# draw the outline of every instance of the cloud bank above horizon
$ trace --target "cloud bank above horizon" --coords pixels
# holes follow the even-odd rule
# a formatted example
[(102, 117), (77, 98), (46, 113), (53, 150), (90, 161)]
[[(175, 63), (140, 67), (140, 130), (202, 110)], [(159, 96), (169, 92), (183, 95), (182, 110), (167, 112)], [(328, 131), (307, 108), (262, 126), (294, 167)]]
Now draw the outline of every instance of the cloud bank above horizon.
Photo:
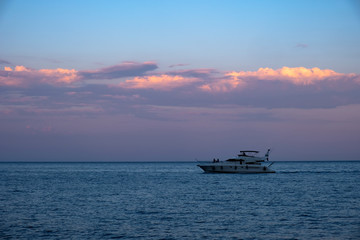
[[(260, 68), (256, 71), (235, 71), (222, 72), (215, 69), (206, 68), (200, 69), (186, 69), (166, 71), (157, 71), (158, 65), (154, 62), (124, 62), (120, 64), (93, 70), (80, 70), (59, 68), (55, 69), (33, 69), (22, 66), (9, 67), (5, 66), (0, 72), (0, 83), (1, 99), (0, 112), (8, 116), (14, 115), (23, 116), (38, 114), (43, 115), (58, 115), (62, 114), (75, 116), (86, 114), (127, 114), (146, 119), (175, 119), (174, 115), (189, 120), (185, 115), (194, 111), (215, 116), (217, 112), (219, 119), (233, 118), (231, 111), (220, 111), (219, 109), (260, 109), (247, 115), (249, 120), (259, 115), (259, 111), (263, 113), (263, 118), (273, 118), (266, 109), (311, 109), (334, 108), (344, 106), (360, 104), (360, 75), (355, 73), (347, 74), (339, 73), (329, 69), (297, 67), (283, 67), (279, 69)], [(172, 110), (172, 116), (165, 112)]]
[(202, 155), (217, 155), (213, 152), (231, 153), (241, 148), (277, 148), (282, 160), (337, 159), (356, 159), (359, 155), (358, 144), (360, 140), (360, 95), (359, 48), (360, 36), (358, 16), (348, 1), (315, 2), (231, 1), (194, 1), (161, 1), (157, 4), (147, 1), (114, 1), (111, 5), (98, 2), (63, 1), (54, 5), (54, 1), (10, 1), (1, 15), (0, 62), (0, 161), (42, 160), (51, 161), (130, 160), (191, 160)]
[(348, 74), (338, 73), (333, 70), (328, 69), (297, 67), (283, 67), (279, 69), (264, 68), (260, 68), (256, 71), (236, 71), (220, 72), (214, 69), (190, 69), (177, 71), (161, 72), (154, 72), (158, 67), (156, 63), (152, 62), (136, 63), (138, 62), (123, 62), (123, 63), (99, 69), (78, 71), (74, 69), (66, 69), (62, 68), (52, 69), (33, 69), (22, 66), (11, 67), (7, 66), (0, 70), (0, 86), (27, 87), (31, 87), (31, 85), (42, 84), (72, 86), (80, 82), (85, 83), (90, 80), (127, 79), (119, 81), (118, 87), (124, 88), (141, 89), (145, 89), (149, 88), (159, 90), (167, 90), (182, 87), (190, 84), (194, 84), (201, 90), (215, 92), (221, 92), (235, 90), (241, 88), (246, 88), (246, 84), (252, 81), (274, 81), (287, 83), (291, 83), (297, 85), (312, 85), (322, 81), (352, 81), (360, 83), (360, 75), (353, 73)]
[[(268, 142), (273, 146), (286, 144), (294, 152), (295, 148), (289, 145), (303, 145), (304, 139), (312, 138), (312, 142), (324, 141), (324, 147), (346, 141), (357, 142), (357, 124), (360, 120), (360, 75), (355, 73), (340, 73), (330, 69), (310, 68), (301, 67), (261, 68), (255, 71), (235, 70), (225, 72), (210, 68), (191, 69), (188, 65), (180, 64), (173, 66), (167, 71), (160, 71), (157, 62), (124, 62), (119, 64), (97, 69), (81, 70), (60, 68), (50, 69), (34, 69), (23, 66), (5, 66), (0, 71), (0, 129), (6, 137), (20, 136), (17, 141), (28, 143), (28, 138), (41, 137), (41, 144), (28, 150), (34, 156), (42, 156), (32, 151), (48, 145), (46, 137), (55, 138), (64, 149), (67, 144), (60, 139), (83, 141), (86, 146), (92, 144), (84, 136), (94, 136), (107, 139), (105, 142), (125, 141), (126, 154), (141, 157), (141, 153), (130, 152), (137, 145), (147, 146), (150, 152), (152, 148), (163, 149), (162, 145), (167, 143), (169, 138), (174, 138), (182, 145), (186, 145), (190, 155), (193, 150), (192, 146), (185, 143), (196, 135), (200, 142), (198, 148), (220, 143), (210, 141), (211, 137), (226, 131), (231, 139), (236, 139), (239, 133), (248, 137), (245, 143), (257, 138), (248, 132), (259, 128), (262, 143)], [(303, 129), (304, 133), (297, 132), (295, 137), (290, 134), (294, 129)], [(117, 146), (110, 148), (114, 157), (118, 154)], [(16, 146), (16, 142), (2, 142), (4, 146)], [(175, 143), (169, 144), (169, 153), (177, 148)], [(335, 133), (336, 141), (327, 142), (324, 137), (333, 139)], [(6, 153), (13, 158), (19, 156), (10, 151)], [(342, 148), (354, 149), (353, 143)], [(235, 142), (222, 148), (235, 147)], [(154, 136), (157, 140), (150, 144)], [(287, 139), (288, 143), (284, 143), (282, 139)], [(73, 146), (82, 146), (77, 142)], [(74, 148), (73, 153), (80, 151)], [(219, 138), (226, 142), (223, 136)], [(100, 157), (95, 153), (94, 158)]]

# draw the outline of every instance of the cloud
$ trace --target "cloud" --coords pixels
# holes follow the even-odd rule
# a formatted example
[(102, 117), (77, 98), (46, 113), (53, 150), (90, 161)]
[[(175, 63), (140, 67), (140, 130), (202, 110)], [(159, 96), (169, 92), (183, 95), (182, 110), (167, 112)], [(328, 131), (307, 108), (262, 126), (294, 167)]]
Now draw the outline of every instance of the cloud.
[(158, 68), (157, 64), (152, 62), (137, 63), (135, 62), (125, 62), (120, 64), (100, 69), (78, 71), (74, 69), (65, 69), (61, 68), (53, 69), (33, 69), (22, 66), (11, 67), (5, 66), (4, 70), (0, 70), (0, 86), (9, 86), (26, 87), (35, 84), (43, 84), (65, 86), (78, 86), (77, 83), (86, 83), (87, 80), (92, 80), (96, 79), (101, 80), (115, 79), (129, 77), (134, 77), (116, 85), (123, 88), (138, 89), (146, 89), (169, 90), (193, 84), (194, 88), (207, 92), (226, 92), (238, 89), (245, 89), (251, 82), (258, 81), (277, 81), (291, 83), (297, 85), (312, 85), (324, 81), (334, 81), (348, 79), (353, 79), (360, 83), (360, 79), (359, 75), (338, 73), (333, 70), (327, 69), (297, 67), (293, 68), (287, 67), (283, 67), (279, 69), (265, 68), (260, 68), (256, 71), (234, 71), (222, 73), (214, 69), (189, 69), (149, 74), (148, 72)]
[(1, 59), (0, 60), (0, 65), (6, 65), (4, 64), (11, 65), (11, 63), (5, 60)]
[(116, 95), (108, 94), (103, 94), (105, 95), (101, 95), (104, 97), (118, 100), (130, 100), (130, 101), (134, 100), (143, 99), (140, 95), (136, 94), (130, 95), (131, 96), (124, 95), (114, 94)]
[[(134, 104), (162, 105), (166, 103), (170, 106), (207, 107), (218, 105), (231, 105), (273, 108), (326, 108), (360, 103), (359, 93), (360, 89), (360, 75), (338, 73), (329, 69), (310, 68), (298, 67), (294, 68), (284, 67), (279, 69), (261, 68), (256, 71), (243, 71), (221, 72), (214, 69), (187, 69), (162, 72), (156, 72), (149, 70), (158, 68), (156, 64), (147, 62), (143, 63), (126, 62), (118, 65), (86, 72), (73, 69), (45, 69), (35, 70), (23, 66), (7, 67), (0, 71), (0, 92), (2, 96), (10, 96), (1, 99), (4, 109), (10, 113), (9, 109), (17, 109), (22, 102), (14, 99), (24, 100), (24, 106), (26, 100), (32, 99), (32, 104), (42, 109), (61, 108), (72, 109), (76, 104), (91, 103), (109, 113), (132, 112)], [(117, 83), (106, 81), (89, 81), (101, 76), (105, 79), (116, 78), (130, 74), (140, 74), (119, 79)], [(22, 97), (10, 94), (21, 93)]]
[(70, 84), (78, 80), (77, 71), (73, 69), (64, 69), (60, 68), (54, 69), (44, 69), (36, 70), (24, 67), (25, 66), (17, 66), (14, 68), (8, 67), (4, 67), (4, 70), (0, 70), (0, 85), (11, 86), (28, 86), (35, 83), (46, 83), (54, 85), (61, 84)]
[(322, 81), (329, 80), (335, 81), (337, 80), (352, 79), (359, 80), (359, 75), (353, 74), (346, 74), (338, 73), (332, 70), (328, 69), (311, 68), (299, 67), (292, 68), (286, 67), (278, 69), (264, 68), (260, 68), (256, 71), (243, 71), (235, 72), (237, 71), (228, 72), (225, 77), (214, 82), (202, 85), (201, 89), (208, 91), (215, 92), (223, 91), (228, 91), (241, 88), (245, 88), (251, 81), (255, 81), (259, 80), (264, 81), (276, 81), (289, 82), (296, 85), (311, 85)]
[(308, 45), (303, 43), (299, 43), (294, 47), (297, 48), (308, 48)]
[(172, 76), (172, 75), (161, 74), (163, 75), (156, 75), (140, 77), (136, 77), (132, 79), (126, 80), (126, 81), (119, 84), (118, 86), (125, 88), (136, 89), (148, 89), (165, 90), (169, 90), (187, 85), (199, 81), (199, 79), (197, 78), (190, 78), (192, 77), (187, 78), (182, 76), (176, 75)]
[(96, 70), (91, 70), (81, 71), (79, 72), (79, 76), (84, 79), (114, 79), (123, 77), (140, 76), (144, 75), (146, 72), (154, 70), (158, 68), (158, 67), (155, 63), (151, 62), (140, 63), (132, 62), (124, 62), (124, 63)]
[(197, 89), (199, 85), (204, 82), (212, 82), (216, 78), (219, 73), (216, 69), (188, 69), (186, 70), (170, 71), (147, 76), (140, 77), (136, 77), (132, 79), (129, 79), (117, 85), (119, 87), (135, 89), (144, 89), (167, 90), (174, 90), (172, 89), (188, 86), (192, 86)]
[(114, 79), (122, 77), (137, 76), (142, 76), (145, 72), (153, 70), (158, 66), (154, 63), (148, 62), (142, 63), (126, 62), (121, 64), (105, 68), (95, 70), (79, 71), (72, 69), (65, 69), (61, 68), (53, 69), (40, 69), (38, 70), (29, 68), (22, 66), (17, 66), (13, 68), (6, 66), (5, 65), (4, 70), (0, 70), (0, 86), (7, 86), (26, 87), (35, 84), (65, 85), (74, 85), (74, 83), (81, 82), (88, 80), (99, 79)]
[(303, 67), (299, 67), (291, 68), (287, 67), (283, 67), (275, 70), (270, 68), (259, 68), (258, 71), (252, 72), (248, 71), (248, 72), (243, 71), (237, 72), (231, 72), (226, 75), (245, 79), (252, 78), (256, 78), (262, 80), (272, 80), (289, 81), (295, 84), (302, 85), (306, 85), (315, 83), (316, 81), (320, 81), (324, 80), (331, 79), (335, 80), (341, 77), (345, 77), (349, 76), (353, 78), (354, 74), (341, 74), (329, 69), (322, 70), (318, 68), (311, 68), (311, 69)]
[(175, 64), (167, 66), (170, 68), (177, 67), (187, 66), (190, 64)]
[(227, 92), (232, 90), (235, 89), (241, 88), (241, 87), (246, 85), (244, 80), (238, 78), (235, 76), (230, 77), (226, 76), (225, 77), (217, 79), (216, 79), (213, 81), (203, 85), (199, 86), (199, 89), (209, 92)]
[(55, 81), (61, 83), (71, 83), (76, 81), (80, 78), (78, 78), (77, 70), (71, 69), (72, 70), (59, 68), (57, 69), (42, 69), (38, 71), (40, 74), (44, 76), (44, 79), (48, 78), (55, 78)]
[(165, 73), (168, 75), (177, 75), (185, 77), (190, 77), (206, 79), (212, 78), (219, 72), (214, 69), (209, 69), (203, 68), (205, 69), (190, 69), (186, 70), (170, 71)]

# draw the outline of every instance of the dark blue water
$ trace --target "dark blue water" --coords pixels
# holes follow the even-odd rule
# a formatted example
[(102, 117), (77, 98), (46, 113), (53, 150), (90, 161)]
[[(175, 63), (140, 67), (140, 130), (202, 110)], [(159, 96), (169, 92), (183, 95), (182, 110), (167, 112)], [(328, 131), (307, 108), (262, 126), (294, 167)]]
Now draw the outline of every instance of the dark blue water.
[(272, 166), (278, 173), (249, 175), (233, 174), (203, 174), (201, 169), (196, 167), (196, 163), (0, 163), (0, 239), (112, 239), (117, 238), (130, 239), (134, 238), (141, 239), (360, 239), (360, 162), (277, 162)]

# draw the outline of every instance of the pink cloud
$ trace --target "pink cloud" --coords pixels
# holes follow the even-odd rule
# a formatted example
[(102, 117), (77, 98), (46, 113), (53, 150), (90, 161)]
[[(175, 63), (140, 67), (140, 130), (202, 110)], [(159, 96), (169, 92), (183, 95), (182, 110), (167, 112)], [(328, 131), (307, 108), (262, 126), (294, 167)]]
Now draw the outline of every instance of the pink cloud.
[(311, 68), (299, 67), (291, 68), (287, 67), (283, 67), (279, 69), (264, 68), (260, 68), (256, 71), (238, 71), (240, 72), (233, 71), (225, 74), (225, 78), (219, 80), (208, 84), (205, 84), (200, 87), (202, 90), (215, 92), (220, 91), (229, 91), (238, 88), (245, 87), (248, 81), (254, 80), (275, 81), (281, 81), (288, 82), (292, 83), (296, 85), (310, 85), (320, 81), (329, 80), (352, 79), (359, 79), (358, 75), (352, 73), (350, 74), (346, 74), (338, 73), (332, 70), (328, 69)]
[[(352, 86), (352, 84), (360, 84), (360, 75), (352, 73), (348, 74), (338, 73), (333, 70), (328, 69), (297, 67), (293, 68), (287, 67), (283, 67), (279, 69), (265, 68), (260, 68), (256, 71), (234, 71), (222, 73), (214, 69), (189, 69), (159, 73), (148, 72), (158, 68), (156, 63), (150, 62), (139, 63), (133, 62), (123, 62), (123, 63), (104, 68), (94, 70), (78, 71), (74, 69), (65, 69), (61, 68), (53, 69), (33, 69), (22, 66), (10, 67), (6, 66), (3, 70), (0, 70), (0, 86), (27, 87), (33, 85), (46, 84), (58, 87), (68, 86), (85, 87), (87, 80), (100, 80), (124, 78), (127, 77), (127, 80), (111, 86), (115, 86), (127, 89), (150, 89), (162, 91), (168, 91), (183, 87), (192, 87), (194, 92), (198, 91), (205, 92), (227, 92), (246, 88), (261, 89), (259, 83), (264, 80), (263, 85), (274, 86), (271, 82), (297, 86), (307, 86), (321, 83), (322, 82), (327, 86), (331, 86), (327, 84), (346, 86), (342, 82), (348, 82), (347, 86)], [(78, 95), (81, 93), (69, 91), (67, 95)]]
[(65, 93), (65, 94), (70, 96), (83, 95), (89, 95), (94, 94), (90, 91), (80, 91), (78, 92), (72, 91), (68, 92)]
[(199, 87), (201, 90), (209, 92), (226, 92), (237, 88), (241, 88), (241, 87), (246, 85), (244, 81), (234, 76), (233, 77), (229, 77), (221, 78), (207, 84), (204, 84)]
[(136, 77), (134, 78), (121, 83), (118, 86), (125, 88), (138, 89), (143, 89), (148, 88), (160, 90), (169, 90), (187, 85), (188, 85), (195, 82), (200, 81), (198, 78), (190, 78), (192, 77), (187, 78), (182, 76), (177, 75), (173, 75), (175, 76), (163, 74), (158, 76), (156, 75), (141, 77)]
[(114, 95), (108, 94), (103, 94), (105, 95), (101, 95), (104, 97), (113, 99), (122, 100), (132, 100), (143, 99), (140, 95), (136, 94), (130, 95), (131, 96), (121, 95), (117, 95), (119, 94)]
[(299, 67), (291, 68), (287, 67), (283, 67), (275, 70), (270, 68), (259, 68), (258, 71), (251, 72), (251, 71), (230, 72), (226, 75), (238, 78), (252, 78), (250, 77), (256, 78), (260, 80), (274, 80), (289, 81), (295, 84), (302, 85), (306, 85), (313, 84), (314, 82), (323, 80), (331, 78), (334, 79), (339, 79), (339, 77), (348, 76), (353, 76), (353, 75), (337, 73), (333, 70), (327, 69), (322, 70), (318, 68), (311, 68), (311, 69), (303, 67)]
[(72, 69), (71, 70), (67, 69), (57, 68), (59, 69), (42, 69), (38, 71), (40, 73), (44, 75), (44, 79), (48, 78), (47, 77), (51, 78), (55, 78), (56, 82), (61, 83), (67, 83), (69, 84), (79, 80), (78, 73), (76, 70)]
[(45, 83), (53, 85), (64, 84), (70, 84), (79, 80), (76, 70), (72, 69), (64, 69), (60, 68), (54, 69), (42, 69), (38, 70), (27, 68), (23, 66), (17, 66), (13, 69), (10, 67), (4, 67), (4, 70), (0, 70), (0, 85), (11, 86), (27, 86), (31, 84), (38, 83)]
[(139, 63), (133, 62), (125, 62), (120, 64), (101, 69), (78, 71), (74, 69), (65, 69), (61, 68), (53, 69), (42, 69), (38, 70), (29, 68), (22, 66), (17, 66), (13, 68), (6, 66), (5, 65), (4, 70), (0, 70), (0, 86), (9, 86), (26, 87), (32, 84), (68, 85), (73, 85), (78, 82), (94, 79), (102, 80), (103, 79), (114, 79), (123, 77), (138, 76), (142, 76), (148, 71), (156, 69), (157, 65), (152, 62)]

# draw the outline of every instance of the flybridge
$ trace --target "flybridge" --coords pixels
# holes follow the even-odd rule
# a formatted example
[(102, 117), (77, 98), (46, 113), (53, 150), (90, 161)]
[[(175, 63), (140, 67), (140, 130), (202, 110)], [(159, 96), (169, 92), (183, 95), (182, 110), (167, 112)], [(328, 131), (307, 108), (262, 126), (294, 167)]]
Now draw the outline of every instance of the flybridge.
[(247, 156), (252, 157), (260, 152), (258, 151), (248, 150), (246, 151), (240, 151), (241, 154), (238, 154), (239, 158), (241, 156)]

